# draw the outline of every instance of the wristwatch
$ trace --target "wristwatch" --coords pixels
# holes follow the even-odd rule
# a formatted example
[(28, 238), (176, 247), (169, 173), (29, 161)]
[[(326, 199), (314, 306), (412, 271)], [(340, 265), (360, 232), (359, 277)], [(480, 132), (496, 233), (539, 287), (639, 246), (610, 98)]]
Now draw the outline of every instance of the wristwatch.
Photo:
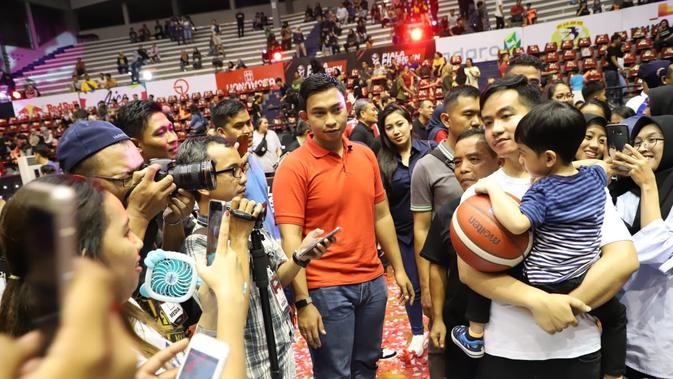
[(297, 309), (297, 310), (301, 309), (313, 303), (311, 298), (309, 297), (305, 298), (294, 303)]
[(295, 251), (292, 256), (294, 263), (303, 268), (306, 268), (310, 262), (310, 260), (308, 260), (304, 261), (299, 259), (297, 255), (297, 251)]

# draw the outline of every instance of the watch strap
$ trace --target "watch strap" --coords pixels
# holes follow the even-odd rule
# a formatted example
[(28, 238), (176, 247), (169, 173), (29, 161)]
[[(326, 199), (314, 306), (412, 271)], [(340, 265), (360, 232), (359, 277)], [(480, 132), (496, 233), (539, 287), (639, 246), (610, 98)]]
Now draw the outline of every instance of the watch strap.
[(295, 305), (297, 309), (301, 309), (313, 303), (311, 298), (310, 297), (303, 299), (296, 302), (295, 301)]

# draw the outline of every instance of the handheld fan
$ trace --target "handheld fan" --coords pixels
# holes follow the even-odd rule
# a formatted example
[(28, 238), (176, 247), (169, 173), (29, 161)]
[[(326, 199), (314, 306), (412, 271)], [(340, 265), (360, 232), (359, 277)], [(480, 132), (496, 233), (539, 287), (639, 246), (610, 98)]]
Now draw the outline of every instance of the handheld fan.
[(161, 301), (176, 303), (180, 303), (185, 301), (191, 297), (194, 293), (199, 281), (197, 273), (194, 259), (187, 255), (181, 253), (166, 251), (160, 249), (149, 252), (144, 261), (147, 268), (144, 284), (140, 288), (141, 295)]

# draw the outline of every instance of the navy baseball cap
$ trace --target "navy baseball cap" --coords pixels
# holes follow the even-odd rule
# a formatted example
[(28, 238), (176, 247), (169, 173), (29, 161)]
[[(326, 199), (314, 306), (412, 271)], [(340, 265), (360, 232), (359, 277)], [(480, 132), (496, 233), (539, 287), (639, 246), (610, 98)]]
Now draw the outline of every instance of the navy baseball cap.
[(79, 120), (71, 125), (65, 132), (59, 141), (56, 151), (57, 159), (61, 167), (66, 173), (70, 172), (79, 163), (101, 150), (111, 145), (130, 139), (123, 131), (109, 122), (96, 120), (92, 121)]
[(654, 60), (649, 62), (641, 64), (638, 70), (637, 74), (639, 78), (646, 82), (649, 88), (655, 88), (663, 85), (661, 80), (666, 74), (666, 70), (670, 63), (668, 60)]

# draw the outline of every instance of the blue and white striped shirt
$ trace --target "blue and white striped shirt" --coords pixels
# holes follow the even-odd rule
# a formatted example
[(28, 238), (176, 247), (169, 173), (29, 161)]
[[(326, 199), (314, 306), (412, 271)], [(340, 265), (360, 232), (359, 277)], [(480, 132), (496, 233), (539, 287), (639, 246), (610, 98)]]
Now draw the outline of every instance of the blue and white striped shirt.
[(578, 174), (570, 176), (548, 176), (533, 184), (523, 197), (520, 206), (521, 212), (529, 218), (534, 232), (534, 238), (532, 250), (524, 262), (524, 271), (530, 284), (548, 284), (559, 283), (580, 276), (585, 273), (598, 258), (600, 253), (601, 227), (603, 223), (606, 194), (604, 188), (607, 184), (607, 175), (601, 166), (580, 167)]

